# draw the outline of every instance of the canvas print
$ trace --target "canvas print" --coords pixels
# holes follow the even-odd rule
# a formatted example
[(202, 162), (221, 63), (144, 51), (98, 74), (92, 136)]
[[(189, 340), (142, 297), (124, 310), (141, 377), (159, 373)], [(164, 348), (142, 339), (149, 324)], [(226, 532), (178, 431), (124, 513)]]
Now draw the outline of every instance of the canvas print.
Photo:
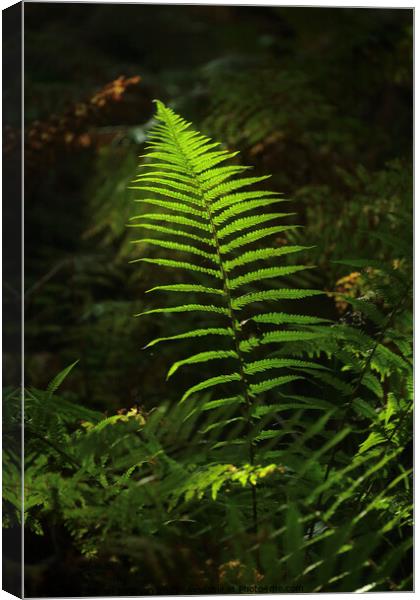
[(3, 300), (3, 586), (18, 597), (59, 597), (412, 591), (412, 410), (413, 404), (412, 305), (413, 9), (372, 8), (212, 5), (27, 2), (5, 10), (3, 16), (4, 114), (3, 139), (4, 267)]

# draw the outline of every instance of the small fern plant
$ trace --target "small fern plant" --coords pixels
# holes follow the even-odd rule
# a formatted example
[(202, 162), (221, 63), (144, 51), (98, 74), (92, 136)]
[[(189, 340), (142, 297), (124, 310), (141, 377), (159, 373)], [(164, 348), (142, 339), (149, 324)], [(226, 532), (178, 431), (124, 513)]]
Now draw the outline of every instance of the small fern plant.
[[(174, 282), (154, 287), (149, 292), (173, 292), (181, 299), (175, 305), (147, 310), (141, 315), (195, 312), (211, 313), (218, 320), (210, 326), (191, 329), (172, 336), (154, 339), (145, 347), (151, 347), (163, 341), (202, 338), (208, 340), (208, 349), (183, 358), (171, 366), (168, 377), (186, 365), (197, 365), (211, 361), (214, 375), (201, 381), (184, 391), (181, 402), (196, 394), (223, 389), (228, 390), (209, 402), (205, 409), (236, 405), (241, 408), (239, 419), (245, 421), (248, 433), (250, 463), (254, 461), (252, 424), (257, 406), (265, 392), (288, 385), (301, 377), (299, 370), (307, 377), (323, 368), (314, 362), (285, 356), (272, 358), (260, 354), (260, 350), (281, 343), (312, 339), (320, 335), (313, 329), (322, 319), (281, 310), (260, 310), (272, 301), (292, 301), (320, 294), (318, 290), (289, 287), (284, 278), (310, 267), (287, 264), (284, 260), (287, 255), (305, 250), (305, 246), (271, 243), (274, 237), (296, 227), (284, 220), (291, 215), (278, 209), (284, 201), (277, 192), (254, 189), (254, 185), (266, 180), (267, 176), (241, 176), (249, 167), (226, 163), (238, 154), (221, 148), (220, 144), (193, 130), (190, 124), (161, 102), (157, 101), (157, 123), (152, 130), (145, 161), (141, 166), (147, 169), (134, 180), (132, 187), (147, 196), (139, 201), (144, 206), (157, 207), (154, 212), (143, 212), (132, 219), (131, 225), (151, 233), (135, 242), (165, 249), (173, 253), (171, 258), (141, 256), (132, 262), (141, 261), (166, 269), (169, 275), (177, 273), (178, 269), (188, 273), (188, 282)], [(259, 336), (248, 336), (248, 325), (252, 322), (262, 331)], [(252, 355), (258, 351), (258, 359)]]

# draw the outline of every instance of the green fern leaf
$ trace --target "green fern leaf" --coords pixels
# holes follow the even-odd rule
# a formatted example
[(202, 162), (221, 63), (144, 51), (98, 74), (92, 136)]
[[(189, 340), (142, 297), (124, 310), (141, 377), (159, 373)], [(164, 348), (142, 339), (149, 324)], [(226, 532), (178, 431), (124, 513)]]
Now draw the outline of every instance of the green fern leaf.
[[(183, 177), (179, 175), (176, 177), (169, 176), (168, 172), (162, 171), (151, 171), (146, 174), (142, 174), (132, 183), (138, 183), (149, 182), (158, 184), (162, 186), (162, 181), (165, 185), (169, 185), (176, 190), (183, 191), (194, 194), (196, 193), (196, 189), (191, 185), (184, 183), (189, 181), (188, 177)], [(140, 186), (131, 186), (130, 189), (144, 189)]]
[(192, 263), (188, 263), (169, 259), (151, 258), (142, 258), (138, 259), (135, 259), (129, 262), (135, 263), (136, 262), (144, 262), (154, 264), (165, 267), (172, 268), (178, 268), (194, 272), (200, 272), (208, 274), (217, 279), (221, 278), (221, 273), (217, 270), (199, 266)]
[(142, 243), (157, 246), (164, 248), (171, 249), (177, 251), (189, 253), (198, 255), (203, 257), (217, 264), (217, 255), (207, 252), (196, 247), (190, 244), (182, 244), (166, 240), (162, 240), (149, 238), (143, 238), (145, 239), (134, 240), (133, 243)]
[(278, 290), (270, 290), (261, 292), (249, 293), (234, 299), (232, 305), (235, 310), (238, 310), (251, 303), (274, 300), (291, 300), (300, 299), (322, 294), (323, 292), (316, 290), (290, 289), (282, 289)]
[(241, 381), (241, 375), (235, 372), (235, 373), (221, 375), (214, 377), (208, 379), (190, 388), (185, 392), (180, 401), (181, 403), (183, 402), (192, 395), (196, 393), (210, 388), (215, 386), (233, 382), (236, 381)]
[(167, 379), (173, 375), (179, 368), (185, 365), (208, 362), (210, 360), (230, 358), (238, 358), (238, 354), (232, 350), (224, 351), (226, 350), (218, 350), (214, 351), (202, 352), (189, 357), (189, 358), (179, 361), (173, 364), (169, 370), (167, 375)]
[(231, 272), (234, 268), (245, 265), (258, 260), (265, 260), (312, 248), (314, 247), (296, 246), (286, 246), (282, 248), (263, 248), (247, 252), (236, 258), (225, 262), (224, 265), (226, 272)]
[(302, 377), (296, 376), (283, 376), (277, 378), (266, 380), (257, 384), (251, 384), (250, 388), (252, 393), (256, 395), (270, 390), (279, 387), (296, 380), (303, 379)]
[(136, 317), (150, 314), (167, 313), (189, 312), (198, 311), (210, 312), (225, 315), (229, 315), (229, 311), (223, 307), (219, 307), (212, 305), (206, 305), (191, 304), (174, 307), (152, 309), (135, 315)]
[(290, 274), (311, 268), (310, 266), (288, 266), (286, 267), (274, 267), (263, 269), (240, 276), (229, 280), (229, 288), (233, 290), (246, 284), (256, 281), (260, 281), (268, 278), (270, 279), (278, 277), (283, 277)]
[(245, 245), (258, 241), (272, 235), (280, 233), (285, 233), (283, 232), (296, 229), (300, 226), (291, 225), (286, 226), (278, 226), (266, 228), (258, 229), (245, 234), (238, 237), (226, 244), (222, 244), (220, 247), (220, 251), (222, 254), (226, 254)]
[[(162, 233), (173, 235), (179, 237), (183, 237), (187, 239), (195, 240), (206, 244), (214, 247), (214, 241), (209, 238), (204, 238), (195, 234), (188, 232), (180, 230), (175, 230), (171, 228), (154, 224), (146, 223), (130, 223), (127, 227), (140, 228), (147, 229)], [(137, 243), (134, 240), (133, 243)]]
[(218, 238), (221, 239), (235, 233), (241, 232), (245, 229), (259, 225), (271, 220), (278, 218), (286, 217), (290, 215), (290, 213), (267, 213), (267, 214), (245, 217), (235, 220), (230, 223), (218, 231)]
[(267, 344), (276, 343), (297, 342), (311, 340), (317, 340), (325, 335), (325, 333), (298, 331), (292, 331), (288, 330), (286, 331), (274, 331), (263, 334), (260, 338), (253, 337), (240, 343), (240, 349), (244, 352), (249, 352), (262, 345)]
[(271, 359), (264, 359), (249, 363), (244, 363), (244, 369), (247, 374), (252, 375), (257, 373), (264, 372), (270, 369), (290, 367), (295, 368), (308, 368), (325, 370), (327, 368), (314, 362), (291, 359), (284, 359), (280, 358), (278, 359), (275, 358)]
[(245, 171), (250, 169), (252, 167), (238, 166), (227, 166), (225, 167), (221, 167), (215, 172), (211, 169), (202, 173), (201, 174), (201, 178), (202, 186), (204, 190), (209, 190), (218, 185), (233, 175), (239, 174)]
[[(152, 191), (163, 199), (144, 199), (145, 204), (154, 204), (168, 210), (169, 214), (151, 213), (142, 214), (134, 219), (134, 225), (157, 231), (166, 239), (152, 237), (139, 240), (175, 252), (185, 252), (209, 261), (215, 265), (214, 269), (192, 261), (188, 262), (164, 258), (141, 258), (136, 260), (170, 268), (202, 273), (220, 281), (220, 289), (201, 283), (176, 282), (154, 287), (151, 291), (216, 294), (223, 298), (222, 307), (211, 304), (192, 304), (147, 310), (142, 315), (200, 311), (222, 315), (231, 325), (226, 327), (211, 327), (155, 339), (146, 346), (147, 348), (164, 341), (221, 335), (230, 340), (231, 348), (219, 349), (209, 348), (175, 363), (168, 372), (169, 378), (184, 365), (203, 364), (212, 360), (228, 359), (236, 362), (236, 370), (229, 374), (218, 374), (189, 388), (182, 397), (181, 404), (193, 395), (220, 385), (229, 384), (236, 387), (236, 395), (206, 403), (206, 410), (248, 400), (253, 396), (302, 378), (294, 374), (249, 384), (243, 374), (253, 375), (277, 368), (306, 372), (325, 372), (326, 368), (310, 361), (286, 357), (246, 361), (243, 355), (264, 344), (317, 340), (326, 334), (322, 331), (277, 331), (264, 333), (258, 338), (242, 339), (242, 322), (236, 313), (251, 303), (281, 300), (295, 300), (321, 294), (318, 290), (304, 290), (281, 287), (232, 297), (232, 291), (248, 284), (254, 284), (266, 279), (280, 279), (311, 267), (300, 265), (283, 265), (254, 268), (228, 280), (227, 274), (234, 269), (298, 252), (309, 248), (296, 245), (285, 246), (283, 238), (281, 247), (253, 249), (243, 253), (242, 248), (249, 244), (296, 229), (296, 225), (278, 225), (262, 227), (268, 221), (290, 216), (294, 213), (275, 212), (262, 214), (251, 214), (256, 210), (285, 200), (277, 192), (252, 190), (244, 191), (246, 187), (258, 184), (268, 177), (239, 177), (247, 167), (219, 164), (234, 157), (237, 153), (219, 149), (219, 144), (193, 131), (189, 124), (160, 102), (157, 102), (157, 124), (151, 135), (148, 170), (134, 181), (135, 187), (148, 194)], [(275, 325), (281, 323), (310, 326), (329, 321), (283, 313), (267, 313), (260, 321)], [(201, 248), (201, 242), (211, 246), (215, 253)], [(234, 251), (238, 254), (226, 260), (225, 256)], [(180, 238), (181, 242), (171, 240), (171, 235)], [(242, 417), (227, 420), (231, 424)], [(182, 227), (172, 229), (168, 224)], [(220, 427), (216, 421), (211, 427)]]
[(278, 330), (279, 331), (275, 331), (263, 334), (260, 339), (260, 344), (267, 344), (275, 342), (280, 342), (282, 343), (287, 342), (317, 339), (326, 335), (325, 331), (323, 332), (291, 331), (293, 330), (282, 331)]
[(191, 161), (197, 173), (200, 174), (205, 171), (209, 169), (214, 167), (224, 161), (228, 159), (234, 158), (240, 152), (234, 152), (230, 153), (225, 151), (216, 152), (208, 153), (206, 158), (201, 160), (192, 158)]
[(190, 331), (176, 335), (162, 338), (158, 338), (148, 343), (144, 348), (148, 348), (155, 345), (160, 342), (185, 339), (207, 336), (208, 335), (219, 335), (223, 336), (232, 337), (233, 335), (233, 330), (230, 328), (209, 328), (205, 329), (199, 329)]
[(234, 397), (229, 397), (210, 401), (205, 403), (202, 407), (203, 412), (204, 411), (216, 409), (225, 406), (229, 406), (233, 404), (238, 404), (245, 403), (245, 399), (241, 396), (232, 396)]
[[(203, 218), (202, 212), (200, 209), (194, 208), (193, 204), (197, 206), (200, 206), (199, 202), (193, 202), (192, 204), (185, 201), (181, 201), (178, 197), (176, 202), (159, 199), (151, 198), (147, 198), (143, 199), (138, 199), (134, 201), (144, 204), (148, 204), (153, 206), (157, 206), (171, 211), (184, 213), (196, 216)], [(160, 193), (166, 197), (173, 197), (173, 194), (169, 194), (167, 189), (162, 188)], [(156, 191), (156, 189), (147, 188), (149, 192), (150, 191)], [(141, 190), (147, 190), (143, 186)]]
[(212, 202), (211, 209), (213, 213), (215, 213), (220, 210), (231, 207), (236, 204), (240, 202), (250, 201), (255, 200), (259, 200), (263, 198), (273, 197), (274, 196), (278, 197), (280, 194), (276, 192), (270, 191), (249, 191), (247, 192), (242, 192), (233, 194), (229, 194), (218, 200)]
[(235, 190), (261, 182), (271, 177), (272, 176), (261, 176), (259, 177), (253, 177), (243, 178), (224, 183), (217, 186), (212, 189), (206, 193), (206, 198), (209, 200), (213, 200), (217, 198)]
[(375, 394), (375, 396), (382, 400), (384, 393), (383, 389), (377, 378), (371, 373), (365, 373), (361, 381), (361, 384), (366, 387)]
[[(177, 215), (171, 215), (170, 218), (171, 223), (177, 223), (182, 225), (186, 225), (191, 227), (199, 229), (206, 232), (210, 232), (211, 230), (210, 226), (206, 223), (202, 223), (192, 219)], [(149, 213), (147, 214), (142, 214), (138, 216), (130, 218), (133, 220), (136, 219), (148, 219), (154, 221), (159, 221), (168, 222), (169, 215), (165, 214), (153, 213)]]
[(330, 322), (329, 320), (311, 316), (290, 314), (286, 313), (263, 313), (265, 314), (256, 315), (250, 319), (258, 323), (273, 324), (277, 325), (282, 324), (310, 325), (314, 325), (321, 324), (326, 322)]
[(231, 218), (258, 208), (268, 206), (275, 203), (281, 202), (285, 202), (285, 199), (275, 198), (270, 199), (262, 199), (250, 201), (242, 202), (236, 204), (228, 208), (214, 217), (213, 222), (218, 226), (222, 224)]
[(223, 290), (215, 289), (217, 288), (211, 288), (204, 286), (196, 284), (174, 284), (168, 285), (157, 286), (146, 291), (146, 293), (157, 291), (172, 291), (186, 293), (191, 293), (189, 292), (198, 293), (202, 293), (223, 295), (224, 294)]
[(78, 364), (79, 360), (76, 360), (56, 375), (50, 382), (47, 387), (47, 393), (48, 397), (51, 397), (61, 385), (66, 378), (76, 365)]

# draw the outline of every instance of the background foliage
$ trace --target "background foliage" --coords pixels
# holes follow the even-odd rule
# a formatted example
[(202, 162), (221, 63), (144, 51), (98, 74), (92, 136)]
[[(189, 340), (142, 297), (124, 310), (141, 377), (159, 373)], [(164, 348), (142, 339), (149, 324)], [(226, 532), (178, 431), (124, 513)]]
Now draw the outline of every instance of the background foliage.
[[(410, 589), (411, 411), (412, 81), (412, 14), (409, 10), (331, 9), (293, 9), (261, 7), (61, 5), (31, 4), (25, 6), (25, 298), (27, 577), (27, 595), (136, 594), (145, 591), (249, 585), (302, 585), (305, 591), (348, 591), (358, 589)], [(239, 463), (230, 441), (238, 431), (215, 427), (228, 413), (200, 409), (213, 399), (207, 394), (179, 407), (180, 386), (197, 382), (193, 367), (166, 383), (169, 365), (190, 353), (188, 341), (143, 349), (151, 339), (176, 334), (176, 320), (132, 317), (155, 306), (146, 291), (156, 284), (156, 270), (150, 263), (129, 264), (142, 254), (134, 229), (125, 226), (138, 209), (136, 190), (129, 189), (151, 128), (154, 98), (161, 98), (207, 135), (240, 152), (239, 163), (254, 166), (253, 175), (273, 174), (269, 187), (289, 198), (288, 209), (303, 228), (278, 237), (274, 243), (314, 246), (304, 260), (318, 268), (291, 275), (291, 287), (316, 288), (328, 293), (303, 302), (301, 312), (331, 320), (337, 333), (324, 343), (290, 345), (296, 357), (310, 354), (334, 369), (337, 379), (322, 388), (290, 390), (302, 398), (312, 396), (312, 409), (299, 398), (299, 408), (280, 416), (280, 423), (264, 422), (261, 431), (277, 431), (287, 420), (289, 430), (282, 443), (273, 432), (261, 440), (261, 470)], [(12, 349), (6, 356), (6, 422), (12, 442), (18, 419), (19, 362)], [(16, 528), (16, 448), (6, 458), (5, 525)], [(250, 481), (256, 482), (264, 516), (257, 535), (250, 528)], [(329, 405), (345, 395), (348, 385), (356, 402), (350, 413), (330, 415)], [(19, 134), (11, 121), (5, 129), (5, 151), (15, 157)], [(47, 387), (56, 375), (79, 360), (58, 386)], [(322, 482), (332, 451), (335, 455), (328, 487)], [(6, 304), (16, 302), (13, 287), (4, 289)], [(149, 247), (148, 256), (165, 257), (165, 250)], [(197, 325), (193, 314), (182, 317), (191, 330)], [(288, 456), (275, 456), (284, 441)], [(325, 509), (323, 521), (316, 510)]]

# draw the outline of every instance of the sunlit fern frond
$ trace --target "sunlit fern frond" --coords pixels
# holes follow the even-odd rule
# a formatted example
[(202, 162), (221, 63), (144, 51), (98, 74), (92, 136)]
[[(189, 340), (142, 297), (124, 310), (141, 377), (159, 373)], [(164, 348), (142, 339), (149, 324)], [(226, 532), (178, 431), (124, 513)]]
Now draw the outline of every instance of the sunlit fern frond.
[[(142, 206), (155, 206), (158, 212), (142, 212), (131, 219), (131, 226), (146, 230), (147, 236), (135, 241), (141, 245), (141, 257), (135, 261), (145, 262), (164, 269), (169, 276), (179, 270), (187, 274), (188, 280), (153, 287), (150, 292), (175, 292), (182, 300), (178, 305), (149, 309), (142, 314), (159, 314), (197, 311), (213, 313), (219, 322), (210, 326), (149, 342), (148, 347), (166, 339), (207, 338), (209, 345), (208, 349), (178, 361), (170, 368), (169, 377), (184, 366), (211, 361), (214, 375), (196, 384), (183, 394), (183, 402), (194, 393), (221, 386), (241, 395), (249, 404), (252, 398), (266, 391), (289, 384), (298, 377), (287, 372), (292, 363), (286, 361), (260, 362), (258, 369), (247, 353), (262, 344), (276, 344), (316, 337), (317, 333), (303, 331), (308, 323), (314, 328), (318, 320), (281, 312), (270, 313), (270, 319), (260, 314), (266, 303), (302, 299), (321, 293), (316, 290), (288, 288), (286, 277), (311, 267), (307, 265), (291, 265), (284, 262), (284, 256), (309, 249), (301, 245), (277, 247), (269, 243), (277, 233), (295, 227), (289, 223), (290, 213), (281, 209), (287, 201), (277, 193), (266, 190), (257, 190), (254, 186), (266, 180), (268, 176), (243, 176), (247, 167), (225, 164), (238, 153), (226, 150), (209, 138), (193, 130), (192, 125), (157, 100), (157, 123), (151, 133), (143, 172), (134, 180), (132, 187), (143, 194), (138, 200)], [(264, 324), (273, 326), (257, 340), (248, 339), (245, 325), (259, 316)], [(151, 258), (144, 255), (148, 246), (163, 248), (169, 256)], [(294, 371), (304, 364), (306, 371), (313, 369), (313, 363), (293, 362)], [(229, 338), (229, 345), (217, 343), (220, 335)], [(298, 326), (291, 331), (287, 330), (290, 324)], [(266, 281), (276, 284), (271, 290)], [(265, 289), (257, 290), (263, 280)], [(220, 370), (220, 360), (226, 366)]]

